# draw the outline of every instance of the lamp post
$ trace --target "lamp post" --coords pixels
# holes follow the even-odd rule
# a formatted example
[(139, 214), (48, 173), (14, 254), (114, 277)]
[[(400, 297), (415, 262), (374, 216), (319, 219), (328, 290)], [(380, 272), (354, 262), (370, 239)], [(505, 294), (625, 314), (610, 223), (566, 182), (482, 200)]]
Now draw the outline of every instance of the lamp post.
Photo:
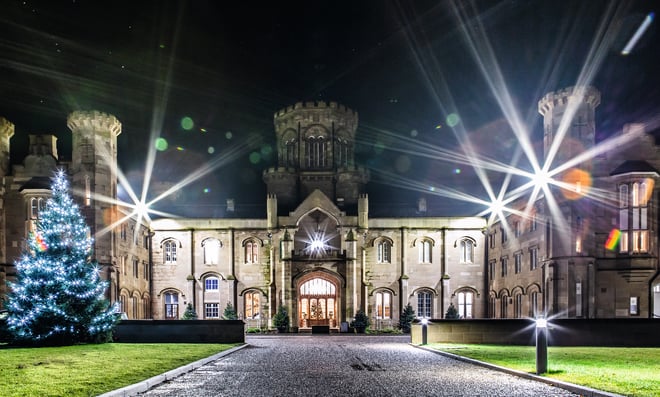
[(536, 373), (539, 375), (543, 373), (547, 372), (547, 320), (544, 318), (537, 318), (536, 321)]
[(421, 319), (422, 329), (422, 345), (426, 345), (427, 343), (427, 328), (428, 320), (427, 318), (423, 318)]

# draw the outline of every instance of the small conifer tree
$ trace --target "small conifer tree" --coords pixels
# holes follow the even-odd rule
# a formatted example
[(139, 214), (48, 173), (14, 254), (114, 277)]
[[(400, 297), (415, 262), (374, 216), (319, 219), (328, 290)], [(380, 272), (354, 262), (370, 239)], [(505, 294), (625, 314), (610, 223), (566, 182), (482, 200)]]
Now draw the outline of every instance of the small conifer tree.
[(223, 317), (224, 320), (237, 320), (238, 318), (236, 311), (232, 304), (228, 302), (224, 310)]
[(450, 305), (447, 310), (445, 316), (446, 319), (459, 319), (460, 317), (458, 312), (453, 303), (450, 303)]
[(197, 313), (196, 312), (192, 304), (188, 303), (186, 308), (182, 316), (183, 321), (184, 320), (194, 320), (198, 319)]
[(410, 333), (412, 321), (415, 319), (415, 314), (414, 310), (410, 304), (408, 303), (404, 308), (400, 316), (399, 321), (399, 328), (405, 333)]

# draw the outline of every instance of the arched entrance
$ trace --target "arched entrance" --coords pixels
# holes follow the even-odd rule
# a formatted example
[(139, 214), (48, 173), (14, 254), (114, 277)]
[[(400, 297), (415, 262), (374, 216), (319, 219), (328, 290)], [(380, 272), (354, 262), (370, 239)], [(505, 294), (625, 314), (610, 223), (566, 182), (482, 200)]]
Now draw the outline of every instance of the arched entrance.
[(339, 293), (338, 281), (324, 272), (315, 272), (304, 277), (299, 281), (297, 290), (298, 294), (298, 316), (299, 322), (298, 326), (302, 329), (307, 329), (317, 325), (324, 325), (333, 328), (337, 328), (338, 324), (338, 313), (339, 305), (338, 301)]

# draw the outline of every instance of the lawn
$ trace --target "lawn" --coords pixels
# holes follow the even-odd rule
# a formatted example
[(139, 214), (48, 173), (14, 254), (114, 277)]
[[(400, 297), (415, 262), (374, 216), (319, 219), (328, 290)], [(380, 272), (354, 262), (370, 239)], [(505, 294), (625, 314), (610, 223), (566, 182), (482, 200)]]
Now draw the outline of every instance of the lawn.
[[(628, 396), (660, 396), (660, 348), (577, 347), (548, 347), (548, 372), (542, 376)], [(429, 344), (428, 347), (521, 371), (531, 373), (535, 373), (535, 348), (531, 346), (519, 346), (456, 344)]]
[(237, 344), (131, 344), (109, 343), (60, 347), (28, 348), (9, 348), (0, 346), (0, 395), (4, 397), (15, 396), (85, 396), (96, 395), (126, 386), (231, 348)]

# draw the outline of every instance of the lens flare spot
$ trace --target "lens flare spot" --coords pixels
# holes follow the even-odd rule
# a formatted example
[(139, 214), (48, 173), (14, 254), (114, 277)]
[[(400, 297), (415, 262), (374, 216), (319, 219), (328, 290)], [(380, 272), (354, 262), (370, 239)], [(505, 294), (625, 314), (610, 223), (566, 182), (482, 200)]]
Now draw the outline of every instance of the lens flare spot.
[(267, 157), (271, 154), (272, 154), (272, 148), (270, 145), (266, 144), (267, 145), (262, 146), (260, 150), (262, 156)]
[(566, 172), (561, 178), (563, 183), (561, 190), (564, 197), (570, 200), (576, 200), (586, 196), (589, 192), (592, 182), (591, 175), (587, 172), (577, 168), (573, 168)]
[(191, 130), (194, 126), (194, 122), (191, 117), (186, 116), (181, 119), (181, 127), (185, 130)]
[(214, 147), (210, 146), (211, 147), (208, 147), (207, 151), (209, 154), (213, 154), (215, 151)]
[(454, 168), (454, 172), (455, 174), (459, 174), (461, 173), (461, 169), (460, 168), (456, 168), (455, 170)]
[(225, 138), (228, 140), (231, 140), (233, 137), (233, 135), (231, 131), (227, 131), (225, 134)]
[(399, 156), (398, 156), (395, 162), (395, 169), (400, 173), (405, 173), (409, 171), (411, 166), (411, 161), (409, 157), (405, 155), (401, 155)]
[(452, 113), (448, 115), (446, 119), (446, 122), (449, 127), (455, 127), (460, 121), (460, 120), (459, 116), (455, 113)]
[(418, 131), (414, 129), (410, 132), (411, 137), (416, 137), (418, 135)]
[(253, 152), (249, 155), (249, 159), (250, 163), (254, 164), (258, 164), (261, 160), (261, 154), (257, 152)]
[(208, 131), (204, 128), (200, 128), (200, 131), (204, 133), (205, 132), (206, 132)]
[(442, 127), (442, 125), (440, 124), (436, 125), (435, 128), (436, 130), (440, 130)]
[(204, 188), (203, 191), (203, 193), (207, 194), (210, 193), (211, 189), (209, 188)]
[(385, 145), (383, 142), (379, 141), (378, 141), (373, 145), (373, 149), (376, 154), (380, 154), (384, 151), (385, 147)]
[(178, 146), (176, 147), (177, 151), (183, 151), (185, 150), (184, 147), (180, 146)]
[(167, 150), (168, 146), (168, 143), (166, 139), (162, 138), (157, 138), (155, 142), (155, 148), (159, 151), (163, 151)]

